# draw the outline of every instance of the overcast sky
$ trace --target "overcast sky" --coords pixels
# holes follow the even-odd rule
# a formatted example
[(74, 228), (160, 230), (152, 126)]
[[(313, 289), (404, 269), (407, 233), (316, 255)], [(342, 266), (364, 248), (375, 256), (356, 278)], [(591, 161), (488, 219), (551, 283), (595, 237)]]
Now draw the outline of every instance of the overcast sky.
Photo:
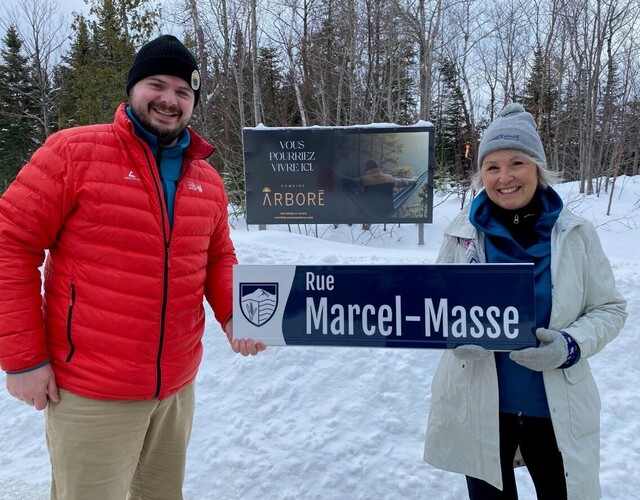
[(88, 11), (89, 7), (83, 0), (62, 0), (64, 1), (56, 0), (4, 0), (0, 9), (3, 21), (6, 19), (7, 13), (11, 12), (16, 8), (25, 3), (28, 5), (33, 2), (37, 4), (46, 4), (44, 5), (56, 4), (59, 8), (60, 12), (70, 17), (72, 12), (76, 11), (77, 12)]
[[(24, 50), (29, 53), (32, 48), (33, 33), (30, 26), (34, 23), (27, 20), (37, 18), (37, 24), (42, 25), (42, 15), (28, 15), (27, 12), (33, 12), (34, 5), (38, 13), (53, 13), (50, 17), (51, 21), (46, 27), (39, 29), (41, 33), (49, 33), (49, 40), (55, 40), (54, 46), (61, 42), (64, 52), (72, 35), (71, 24), (73, 19), (72, 12), (83, 12), (88, 13), (90, 7), (82, 0), (4, 0), (0, 5), (0, 38), (4, 38), (9, 25), (17, 21), (20, 33), (25, 43)], [(61, 52), (57, 51), (50, 61), (51, 65), (57, 63)]]

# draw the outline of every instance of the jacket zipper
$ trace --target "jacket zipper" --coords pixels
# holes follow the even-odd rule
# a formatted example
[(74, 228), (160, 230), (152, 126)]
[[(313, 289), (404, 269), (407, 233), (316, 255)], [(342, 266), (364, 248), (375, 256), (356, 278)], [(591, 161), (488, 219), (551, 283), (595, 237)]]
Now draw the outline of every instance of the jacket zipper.
[[(161, 311), (161, 319), (157, 354), (156, 359), (156, 386), (154, 394), (154, 398), (158, 397), (160, 393), (162, 384), (162, 371), (161, 364), (166, 324), (166, 313), (168, 298), (169, 253), (170, 240), (167, 236), (165, 221), (168, 223), (168, 217), (167, 210), (162, 198), (161, 190), (165, 190), (158, 185), (158, 179), (155, 172), (148, 152), (146, 143), (140, 139), (138, 139), (141, 145), (147, 161), (147, 166), (149, 167), (154, 184), (162, 217), (162, 230), (164, 245), (163, 284), (163, 291)], [(157, 169), (159, 172), (159, 165)]]
[(68, 355), (66, 359), (67, 363), (71, 361), (75, 351), (75, 347), (73, 343), (72, 336), (72, 322), (73, 312), (75, 301), (75, 285), (71, 283), (71, 293), (67, 319), (67, 340), (70, 347)]
[(169, 264), (169, 244), (165, 239), (164, 252), (164, 266), (163, 293), (161, 313), (161, 321), (159, 345), (158, 348), (156, 365), (157, 377), (156, 391), (153, 398), (157, 398), (160, 394), (162, 378), (162, 373), (161, 362), (163, 349), (166, 324), (166, 313), (168, 298), (168, 286)]
[[(169, 224), (168, 214), (166, 206), (162, 199), (161, 190), (164, 195), (164, 186), (160, 187), (158, 184), (158, 179), (154, 170), (146, 146), (145, 142), (138, 139), (142, 146), (143, 151), (147, 160), (147, 164), (150, 170), (159, 203), (162, 216), (162, 226), (164, 246), (163, 292), (161, 311), (161, 318), (160, 333), (156, 363), (156, 386), (154, 398), (158, 397), (160, 393), (162, 384), (162, 372), (161, 363), (163, 350), (166, 325), (166, 314), (168, 299), (169, 276), (170, 260), (169, 256), (171, 235), (167, 236), (165, 221)], [(161, 150), (159, 150), (155, 159), (158, 173), (160, 168), (159, 163), (161, 159)], [(186, 170), (184, 168), (176, 186), (176, 194), (180, 181), (184, 176)]]

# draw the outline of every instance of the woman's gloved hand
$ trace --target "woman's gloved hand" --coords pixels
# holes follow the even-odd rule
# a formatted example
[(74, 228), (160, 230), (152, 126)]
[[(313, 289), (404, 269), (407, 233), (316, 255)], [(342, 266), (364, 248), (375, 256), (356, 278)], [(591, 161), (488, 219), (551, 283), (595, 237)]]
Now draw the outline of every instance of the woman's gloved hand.
[(492, 351), (486, 349), (480, 346), (476, 345), (468, 344), (470, 345), (462, 345), (455, 348), (453, 350), (454, 355), (459, 359), (463, 361), (475, 361), (488, 359), (492, 355)]
[(571, 336), (564, 332), (542, 328), (536, 329), (536, 337), (541, 341), (539, 346), (511, 352), (509, 356), (513, 361), (530, 369), (536, 371), (544, 371), (559, 368), (566, 368), (574, 364), (579, 360), (580, 354), (579, 346)]

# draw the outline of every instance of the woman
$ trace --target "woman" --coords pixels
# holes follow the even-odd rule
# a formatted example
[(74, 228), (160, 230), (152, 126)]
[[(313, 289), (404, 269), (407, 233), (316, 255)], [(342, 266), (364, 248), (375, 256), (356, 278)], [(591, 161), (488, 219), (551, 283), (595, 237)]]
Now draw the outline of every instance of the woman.
[(444, 353), (433, 379), (430, 411), (425, 448), (425, 461), (439, 468), (465, 474), (471, 500), (518, 499), (513, 468), (523, 460), (531, 476), (539, 499), (587, 500), (600, 498), (599, 473), (599, 425), (600, 399), (587, 359), (598, 352), (618, 334), (626, 319), (626, 301), (616, 289), (612, 271), (592, 224), (566, 209), (557, 193), (549, 185), (554, 175), (547, 170), (545, 154), (532, 117), (520, 104), (509, 104), (487, 128), (479, 149), (479, 170), (475, 187), (484, 187), (473, 201), (447, 228), (438, 259), (440, 263), (534, 263), (536, 320), (538, 346), (510, 353), (488, 351), (479, 346), (463, 346)]

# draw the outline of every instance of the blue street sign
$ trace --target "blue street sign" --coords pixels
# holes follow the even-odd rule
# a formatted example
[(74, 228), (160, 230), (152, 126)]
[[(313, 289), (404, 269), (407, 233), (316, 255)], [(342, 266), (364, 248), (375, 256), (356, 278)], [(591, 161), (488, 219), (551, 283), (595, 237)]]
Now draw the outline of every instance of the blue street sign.
[(509, 351), (536, 345), (533, 264), (434, 264), (430, 265), (362, 265), (334, 266), (238, 265), (234, 266), (234, 334), (239, 337), (250, 337), (270, 345), (306, 345), (411, 348), (452, 348), (465, 344), (476, 344), (491, 350)]

